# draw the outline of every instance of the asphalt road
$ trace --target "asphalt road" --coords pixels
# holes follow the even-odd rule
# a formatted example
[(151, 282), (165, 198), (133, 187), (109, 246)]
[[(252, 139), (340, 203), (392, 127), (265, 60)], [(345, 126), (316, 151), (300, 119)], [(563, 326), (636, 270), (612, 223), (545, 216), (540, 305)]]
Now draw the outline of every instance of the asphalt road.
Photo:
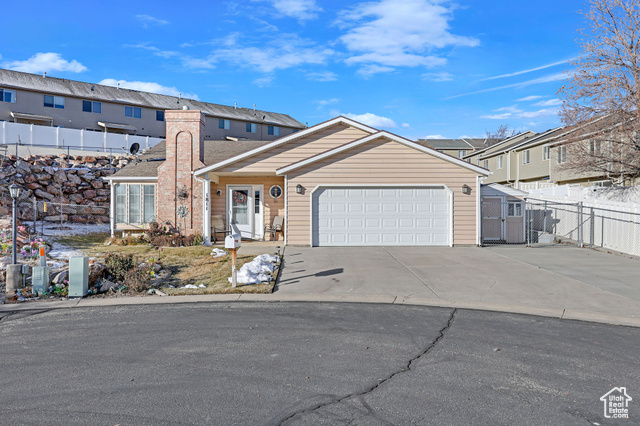
[(630, 418), (612, 424), (638, 424), (640, 420), (640, 329), (511, 314), (396, 305), (281, 303), (235, 303), (135, 306), (17, 312), (0, 318), (0, 424), (129, 425), (197, 424), (222, 425), (295, 425), (517, 424), (522, 425), (607, 424), (599, 398), (615, 386), (625, 386), (630, 396)]

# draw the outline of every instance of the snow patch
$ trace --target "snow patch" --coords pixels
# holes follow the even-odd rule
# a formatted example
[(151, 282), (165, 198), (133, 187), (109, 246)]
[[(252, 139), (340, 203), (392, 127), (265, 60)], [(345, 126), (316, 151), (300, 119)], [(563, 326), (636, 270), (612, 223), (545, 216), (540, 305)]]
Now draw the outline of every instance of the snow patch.
[(213, 248), (212, 252), (210, 253), (214, 258), (216, 257), (220, 257), (225, 255), (228, 253), (224, 250), (222, 250), (217, 248)]
[[(253, 259), (252, 261), (245, 264), (241, 267), (237, 274), (237, 283), (242, 284), (253, 284), (265, 282), (270, 282), (272, 278), (271, 274), (279, 267), (275, 264), (280, 260), (278, 256), (266, 254), (262, 254)], [(232, 278), (228, 277), (229, 282), (232, 282)]]
[(188, 284), (179, 288), (184, 289), (192, 289), (205, 288), (207, 287), (203, 284), (199, 284), (201, 285), (197, 286), (190, 284)]

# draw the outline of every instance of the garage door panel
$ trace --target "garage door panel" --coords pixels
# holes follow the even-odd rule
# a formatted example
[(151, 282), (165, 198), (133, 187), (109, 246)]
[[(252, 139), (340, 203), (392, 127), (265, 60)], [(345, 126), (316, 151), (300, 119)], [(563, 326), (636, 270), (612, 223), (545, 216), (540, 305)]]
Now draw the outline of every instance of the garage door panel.
[(449, 195), (446, 190), (434, 188), (361, 188), (322, 188), (313, 194), (313, 229), (312, 233), (314, 245), (449, 245), (450, 231), (450, 210)]

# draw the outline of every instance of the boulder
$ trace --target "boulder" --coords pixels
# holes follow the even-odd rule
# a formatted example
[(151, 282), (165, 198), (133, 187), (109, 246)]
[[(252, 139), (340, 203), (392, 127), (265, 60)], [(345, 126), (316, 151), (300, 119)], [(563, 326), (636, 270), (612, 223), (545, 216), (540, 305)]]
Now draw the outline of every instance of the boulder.
[(36, 189), (35, 192), (36, 197), (43, 199), (42, 198), (49, 200), (49, 201), (54, 199), (55, 198), (54, 195), (51, 194), (40, 189)]
[(47, 193), (55, 195), (60, 195), (61, 193), (61, 189), (53, 185), (49, 185), (46, 189)]
[(57, 183), (61, 184), (67, 181), (67, 176), (64, 170), (59, 170), (54, 173), (54, 181)]
[(62, 284), (64, 280), (68, 280), (68, 270), (65, 269), (55, 274), (52, 280), (50, 281), (54, 284)]
[(75, 193), (73, 193), (69, 195), (70, 202), (71, 201), (77, 204), (81, 203), (84, 199), (82, 195)]
[(89, 286), (92, 286), (102, 277), (106, 270), (106, 266), (104, 264), (97, 262), (89, 265), (89, 276), (88, 280)]
[(25, 187), (31, 190), (41, 189), (43, 187), (40, 184), (36, 183), (28, 183)]
[(28, 183), (33, 183), (37, 182), (37, 177), (33, 174), (29, 173), (24, 176), (24, 179), (25, 183), (30, 184)]
[(47, 216), (43, 219), (46, 221), (51, 222), (58, 222), (63, 221), (63, 222), (68, 220), (68, 215), (64, 214), (60, 215), (55, 215)]
[(17, 173), (24, 174), (22, 175), (27, 174), (31, 172), (29, 163), (23, 160), (19, 160), (15, 165), (15, 169)]
[(92, 187), (96, 189), (100, 189), (104, 187), (103, 182), (104, 181), (97, 179), (91, 182)]
[(48, 181), (52, 178), (52, 174), (51, 174), (44, 172), (42, 173), (36, 173), (36, 177), (38, 181), (38, 182), (42, 183), (46, 181)]
[(105, 293), (111, 290), (116, 290), (121, 287), (121, 285), (105, 279), (100, 282), (96, 287), (97, 291), (100, 293)]
[(81, 184), (82, 182), (81, 178), (79, 177), (75, 174), (67, 174), (67, 179), (69, 183), (77, 184)]
[(84, 197), (87, 199), (92, 199), (97, 196), (96, 192), (93, 190), (85, 190), (83, 193)]

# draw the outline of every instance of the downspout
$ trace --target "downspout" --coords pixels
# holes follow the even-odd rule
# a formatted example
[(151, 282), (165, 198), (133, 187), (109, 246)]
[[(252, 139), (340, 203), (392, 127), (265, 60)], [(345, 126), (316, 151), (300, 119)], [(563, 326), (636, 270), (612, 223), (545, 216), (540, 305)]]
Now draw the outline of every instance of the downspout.
[(113, 180), (110, 180), (110, 233), (111, 237), (114, 237), (115, 233), (115, 223), (116, 219), (115, 204), (116, 200), (115, 199), (115, 184)]
[(203, 243), (206, 247), (211, 245), (211, 200), (210, 181), (207, 173), (206, 177), (204, 180), (197, 177), (193, 170), (191, 173), (196, 181), (201, 182), (203, 186)]
[(481, 189), (482, 183), (486, 177), (482, 177), (478, 174), (476, 177), (476, 238), (476, 242), (477, 246), (482, 246), (482, 212)]
[(288, 241), (288, 175), (285, 174), (284, 179), (284, 226), (283, 230), (284, 238), (284, 246), (286, 246)]

